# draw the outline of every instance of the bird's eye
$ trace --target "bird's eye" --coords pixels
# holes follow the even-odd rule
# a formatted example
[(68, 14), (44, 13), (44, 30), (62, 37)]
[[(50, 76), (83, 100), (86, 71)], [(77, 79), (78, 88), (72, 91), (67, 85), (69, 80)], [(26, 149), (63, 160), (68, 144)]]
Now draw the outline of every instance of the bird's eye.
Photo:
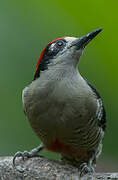
[(58, 48), (61, 48), (63, 45), (63, 41), (58, 41), (56, 44), (57, 49)]
[(47, 49), (46, 47), (45, 53), (46, 55), (51, 56), (53, 55), (54, 56), (60, 51), (62, 51), (66, 44), (66, 41), (64, 40), (57, 40), (53, 42), (48, 44)]

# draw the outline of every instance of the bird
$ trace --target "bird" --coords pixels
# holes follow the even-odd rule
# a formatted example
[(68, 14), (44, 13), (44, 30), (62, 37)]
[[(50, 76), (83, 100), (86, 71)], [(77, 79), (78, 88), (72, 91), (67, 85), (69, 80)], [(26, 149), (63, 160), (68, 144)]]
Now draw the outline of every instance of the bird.
[(18, 152), (14, 155), (13, 160), (13, 164), (16, 168), (16, 164), (15, 162), (17, 157), (22, 157), (23, 159), (26, 157), (34, 157), (43, 149), (54, 152), (59, 153), (61, 157), (61, 159), (65, 164), (69, 164), (73, 166), (78, 167), (81, 175), (88, 173), (95, 173), (94, 167), (96, 164), (96, 160), (101, 153), (102, 149), (103, 140), (106, 128), (106, 115), (104, 106), (101, 97), (95, 88), (84, 78), (83, 78), (78, 69), (79, 60), (87, 44), (101, 32), (103, 28), (99, 28), (79, 38), (66, 36), (64, 37), (58, 38), (50, 42), (43, 50), (40, 55), (39, 59), (37, 63), (36, 68), (33, 79), (29, 85), (23, 90), (22, 95), (23, 108), (26, 115), (32, 128), (36, 134), (40, 139), (42, 143), (37, 147), (30, 151)]

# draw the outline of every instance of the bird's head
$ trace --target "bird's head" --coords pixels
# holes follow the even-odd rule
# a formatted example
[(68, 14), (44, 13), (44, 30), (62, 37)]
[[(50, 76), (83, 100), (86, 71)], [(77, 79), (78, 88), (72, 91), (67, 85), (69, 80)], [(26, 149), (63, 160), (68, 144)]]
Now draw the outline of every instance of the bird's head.
[(41, 71), (46, 71), (49, 69), (53, 68), (53, 69), (60, 66), (61, 67), (66, 67), (67, 69), (67, 65), (75, 67), (77, 67), (78, 61), (82, 53), (82, 52), (88, 43), (103, 29), (101, 28), (100, 28), (85, 35), (79, 38), (71, 37), (65, 37), (59, 38), (50, 42), (43, 50), (41, 54), (37, 63), (37, 64), (34, 76), (34, 80), (41, 76), (40, 75)]

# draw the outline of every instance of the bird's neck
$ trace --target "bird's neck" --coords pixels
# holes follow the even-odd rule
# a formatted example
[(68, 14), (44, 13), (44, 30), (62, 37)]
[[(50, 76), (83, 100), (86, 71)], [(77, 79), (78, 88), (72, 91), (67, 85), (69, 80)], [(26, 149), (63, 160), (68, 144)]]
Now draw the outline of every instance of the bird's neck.
[(42, 71), (40, 75), (39, 80), (46, 80), (44, 79), (51, 81), (49, 80), (54, 80), (54, 81), (63, 79), (63, 78), (67, 77), (69, 78), (75, 75), (75, 74), (79, 74), (78, 67), (70, 66), (63, 65), (63, 67), (59, 66), (57, 66), (53, 67), (53, 66), (48, 68), (46, 71)]

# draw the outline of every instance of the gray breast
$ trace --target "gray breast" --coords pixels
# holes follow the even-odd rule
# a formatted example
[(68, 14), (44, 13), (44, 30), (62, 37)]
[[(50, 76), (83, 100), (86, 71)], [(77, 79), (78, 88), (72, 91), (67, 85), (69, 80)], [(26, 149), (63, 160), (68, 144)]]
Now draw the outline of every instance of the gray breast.
[(60, 82), (56, 82), (55, 84), (51, 85), (44, 85), (39, 83), (35, 81), (27, 88), (23, 92), (23, 98), (24, 110), (29, 120), (32, 127), (36, 133), (41, 139), (47, 143), (51, 141), (56, 138), (60, 139), (63, 142), (68, 145), (74, 146), (72, 147), (76, 149), (78, 148), (89, 149), (97, 147), (101, 137), (101, 129), (98, 125), (98, 121), (96, 117), (97, 106), (98, 106), (96, 97), (91, 89), (81, 77), (77, 79), (66, 79)]

